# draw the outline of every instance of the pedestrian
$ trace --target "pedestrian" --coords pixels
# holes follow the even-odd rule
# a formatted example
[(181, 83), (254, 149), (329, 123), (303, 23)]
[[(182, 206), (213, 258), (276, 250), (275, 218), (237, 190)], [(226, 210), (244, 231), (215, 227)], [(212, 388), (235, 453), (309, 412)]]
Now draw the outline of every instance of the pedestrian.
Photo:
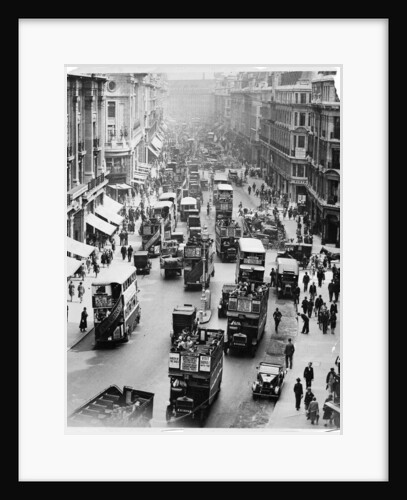
[(271, 282), (270, 280), (271, 287), (275, 287), (276, 281), (276, 272), (274, 268), (272, 268), (270, 274)]
[(300, 408), (301, 400), (303, 396), (303, 387), (301, 383), (301, 379), (299, 378), (296, 379), (297, 383), (294, 385), (295, 401), (295, 405), (297, 412)]
[(75, 294), (75, 286), (72, 281), (70, 281), (68, 289), (70, 297), (71, 297), (71, 302), (73, 301), (73, 297)]
[(327, 375), (326, 380), (326, 390), (329, 390), (329, 392), (331, 395), (334, 391), (334, 385), (336, 381), (336, 374), (334, 368), (331, 368)]
[(306, 314), (308, 310), (308, 302), (307, 297), (305, 297), (302, 302), (302, 307), (301, 305), (304, 314)]
[(78, 287), (78, 297), (80, 301), (82, 304), (83, 296), (85, 293), (85, 289), (81, 281)]
[(98, 263), (96, 261), (93, 265), (93, 269), (95, 274), (95, 277), (96, 279), (100, 271), (100, 267)]
[(278, 331), (278, 327), (281, 320), (282, 315), (278, 308), (277, 307), (274, 313), (273, 312), (273, 316), (275, 323), (275, 329), (276, 333)]
[(248, 186), (248, 193), (250, 196), (251, 192), (251, 186)]
[(314, 396), (310, 386), (309, 385), (306, 389), (306, 391), (304, 399), (304, 407), (307, 413), (307, 419), (309, 419), (308, 410), (310, 402), (313, 400)]
[(332, 279), (328, 286), (329, 300), (329, 302), (332, 302), (333, 295), (334, 289), (334, 282)]
[(308, 284), (310, 280), (310, 277), (306, 271), (302, 281), (304, 285), (304, 292), (306, 292), (308, 287)]
[[(322, 307), (323, 301), (322, 297), (320, 294), (315, 301), (314, 307), (315, 312), (315, 316), (319, 315), (321, 307)], [(318, 323), (319, 325), (319, 322)]]
[(294, 305), (296, 306), (296, 310), (297, 310), (297, 306), (299, 303), (300, 295), (301, 291), (299, 286), (297, 285), (293, 292)]
[(314, 373), (312, 365), (312, 362), (309, 362), (307, 367), (305, 367), (303, 375), (306, 381), (306, 388), (310, 388), (313, 380), (314, 378)]
[(328, 422), (330, 426), (331, 425), (333, 420), (333, 409), (328, 406), (327, 407), (327, 403), (332, 402), (333, 398), (334, 397), (330, 394), (326, 399), (322, 408), (324, 413), (322, 418), (326, 421), (324, 425), (326, 427), (328, 426)]
[(319, 267), (317, 274), (318, 286), (321, 287), (322, 287), (322, 283), (325, 277), (323, 270), (320, 268)]
[(123, 259), (124, 261), (127, 253), (127, 250), (125, 245), (124, 244), (121, 248), (121, 252)]
[(80, 268), (79, 274), (80, 274), (82, 280), (84, 280), (86, 276), (86, 266), (84, 262), (83, 262)]
[(314, 302), (312, 298), (311, 297), (308, 301), (308, 317), (311, 318), (312, 316), (313, 309), (314, 305)]
[(308, 415), (312, 425), (314, 425), (314, 421), (317, 425), (318, 424), (319, 418), (319, 406), (315, 396), (314, 396), (308, 407)]
[(81, 318), (79, 327), (81, 332), (85, 332), (87, 328), (87, 318), (88, 314), (86, 310), (86, 308), (85, 306), (81, 314)]
[(284, 350), (286, 365), (286, 367), (292, 369), (293, 353), (294, 355), (295, 350), (294, 346), (292, 343), (291, 338), (289, 338)]
[(126, 230), (124, 234), (125, 241), (125, 245), (128, 245), (128, 233)]
[(317, 293), (317, 288), (314, 281), (312, 283), (309, 288), (309, 290), (310, 296), (312, 300), (315, 300), (315, 297)]
[(131, 262), (132, 255), (133, 253), (133, 249), (131, 245), (130, 244), (127, 250), (128, 262)]
[(337, 317), (336, 313), (334, 312), (333, 311), (330, 315), (330, 320), (331, 334), (335, 334), (336, 325)]
[(103, 267), (105, 267), (106, 261), (106, 254), (104, 251), (101, 256), (101, 262)]
[(324, 303), (321, 309), (320, 320), (322, 327), (323, 334), (326, 334), (327, 332), (328, 327), (330, 318), (329, 312), (326, 307)]
[(298, 317), (299, 316), (302, 318), (304, 322), (303, 327), (301, 333), (306, 334), (310, 333), (309, 332), (309, 319), (307, 315), (303, 313), (303, 314), (298, 313)]
[(334, 295), (334, 300), (337, 302), (339, 300), (340, 286), (340, 280), (341, 279), (337, 278), (334, 283), (334, 287), (333, 291)]
[(88, 257), (86, 261), (87, 273), (88, 274), (90, 274), (91, 266), (91, 259)]
[(112, 243), (111, 241), (112, 245), (112, 251), (114, 254), (116, 247), (116, 243), (114, 237), (112, 237)]

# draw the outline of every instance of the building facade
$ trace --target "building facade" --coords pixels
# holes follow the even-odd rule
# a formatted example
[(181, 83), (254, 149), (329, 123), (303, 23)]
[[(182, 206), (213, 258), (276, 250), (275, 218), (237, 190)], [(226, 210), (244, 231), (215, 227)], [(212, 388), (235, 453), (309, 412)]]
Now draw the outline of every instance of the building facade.
[[(260, 135), (261, 149), (260, 157), (262, 166), (267, 172), (266, 177), (267, 181), (283, 194), (287, 194), (291, 201), (297, 203), (305, 203), (306, 199), (308, 178), (307, 169), (308, 134), (311, 128), (311, 82), (312, 74), (302, 75), (296, 83), (288, 85), (277, 85), (273, 90), (273, 99), (266, 103), (262, 107), (261, 131)], [(287, 75), (282, 74), (280, 80), (284, 76), (287, 81)]]
[(145, 162), (145, 134), (144, 127), (145, 105), (145, 91), (144, 80), (145, 74), (117, 73), (119, 74), (107, 74), (108, 80), (106, 87), (106, 117), (105, 140), (105, 154), (106, 168), (109, 173), (109, 183), (108, 194), (117, 201), (121, 201), (128, 192), (138, 158)]
[(307, 188), (308, 192), (307, 205), (307, 210), (310, 214), (314, 230), (321, 235), (322, 244), (329, 243), (340, 247), (340, 102), (335, 85), (336, 75), (322, 75), (312, 80), (311, 109), (311, 129), (309, 134)]
[(104, 189), (108, 182), (104, 162), (105, 106), (105, 88), (107, 79), (103, 76), (87, 75), (67, 75), (67, 236), (84, 243), (86, 239), (86, 218), (89, 213), (94, 213), (95, 208), (103, 201)]

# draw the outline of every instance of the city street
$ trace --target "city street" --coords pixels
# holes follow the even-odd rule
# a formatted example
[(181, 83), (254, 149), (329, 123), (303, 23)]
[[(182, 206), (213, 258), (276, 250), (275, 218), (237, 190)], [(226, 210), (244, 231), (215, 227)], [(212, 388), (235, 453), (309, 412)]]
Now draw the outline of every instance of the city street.
[[(219, 396), (212, 406), (205, 424), (205, 428), (310, 428), (303, 413), (295, 412), (293, 386), (297, 376), (302, 377), (302, 373), (309, 360), (314, 360), (315, 378), (315, 394), (321, 403), (326, 398), (325, 377), (339, 352), (339, 321), (336, 335), (323, 335), (313, 317), (310, 321), (310, 335), (299, 335), (295, 309), (292, 300), (277, 300), (275, 290), (271, 289), (265, 333), (254, 359), (244, 353), (230, 353), (224, 357), (222, 389)], [(138, 275), (139, 297), (141, 305), (141, 321), (128, 342), (109, 349), (95, 348), (94, 336), (91, 330), (92, 323), (90, 290), (93, 274), (86, 278), (86, 292), (83, 304), (67, 302), (70, 308), (70, 331), (78, 330), (80, 312), (84, 306), (89, 310), (88, 334), (67, 351), (67, 415), (113, 383), (120, 388), (127, 386), (154, 393), (154, 409), (150, 427), (166, 427), (165, 413), (169, 395), (168, 359), (173, 308), (178, 305), (192, 304), (200, 308), (201, 290), (185, 291), (182, 277), (164, 280), (159, 267), (159, 258), (152, 259), (151, 275)], [(267, 399), (253, 401), (251, 387), (256, 375), (256, 366), (276, 350), (274, 346), (288, 337), (292, 338), (296, 348), (293, 370), (288, 371), (280, 400), (276, 403)], [(210, 282), (212, 317), (206, 327), (227, 329), (227, 320), (217, 318), (217, 307), (223, 283), (234, 282), (235, 263), (222, 263), (215, 255), (215, 275)], [(241, 200), (244, 208), (257, 208), (260, 199), (247, 193), (247, 183), (241, 187), (234, 186), (234, 216), (237, 220), (237, 208)], [(210, 215), (205, 214), (209, 193), (205, 190), (201, 213), (202, 226), (206, 224), (210, 235), (214, 238), (215, 211), (213, 205)], [(277, 250), (267, 250), (265, 280), (269, 281), (269, 273), (274, 264)], [(273, 312), (277, 306), (283, 314), (278, 336), (274, 332)], [(141, 238), (138, 234), (138, 222), (134, 236), (130, 235), (129, 242), (136, 251), (141, 245)], [(129, 266), (133, 264), (123, 260), (117, 247), (112, 266)], [(284, 220), (288, 237), (295, 237), (296, 222)], [(324, 286), (317, 292), (328, 300), (327, 286), (329, 271)], [(185, 420), (179, 427), (197, 427), (196, 423)], [(179, 222), (176, 230), (186, 232), (186, 223)], [(248, 179), (248, 183), (260, 185), (263, 179)], [(319, 250), (318, 239), (314, 239), (314, 252)], [(303, 272), (301, 270), (299, 281), (301, 285)], [(301, 293), (300, 302), (305, 294)]]

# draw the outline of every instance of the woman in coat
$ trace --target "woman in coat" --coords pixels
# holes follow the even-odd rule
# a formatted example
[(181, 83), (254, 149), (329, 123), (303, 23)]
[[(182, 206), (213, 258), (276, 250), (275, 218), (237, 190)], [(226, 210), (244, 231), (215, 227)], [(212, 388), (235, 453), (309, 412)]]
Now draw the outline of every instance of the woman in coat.
[(86, 310), (86, 308), (85, 306), (81, 314), (81, 318), (79, 327), (81, 332), (85, 332), (87, 328), (87, 318), (88, 314)]

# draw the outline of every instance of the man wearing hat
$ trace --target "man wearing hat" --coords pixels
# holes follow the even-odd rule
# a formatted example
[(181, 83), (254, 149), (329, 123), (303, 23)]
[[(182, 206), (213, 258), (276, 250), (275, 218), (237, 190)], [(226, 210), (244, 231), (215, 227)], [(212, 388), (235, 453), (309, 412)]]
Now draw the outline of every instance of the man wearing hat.
[(296, 379), (297, 383), (294, 386), (295, 400), (295, 404), (297, 412), (300, 408), (301, 398), (302, 400), (303, 394), (303, 387), (301, 383), (301, 379), (299, 378)]
[[(304, 399), (304, 406), (306, 411), (307, 411), (310, 403), (313, 399), (314, 398), (314, 394), (312, 392), (311, 387), (307, 387)], [(309, 419), (309, 416), (308, 417)]]

